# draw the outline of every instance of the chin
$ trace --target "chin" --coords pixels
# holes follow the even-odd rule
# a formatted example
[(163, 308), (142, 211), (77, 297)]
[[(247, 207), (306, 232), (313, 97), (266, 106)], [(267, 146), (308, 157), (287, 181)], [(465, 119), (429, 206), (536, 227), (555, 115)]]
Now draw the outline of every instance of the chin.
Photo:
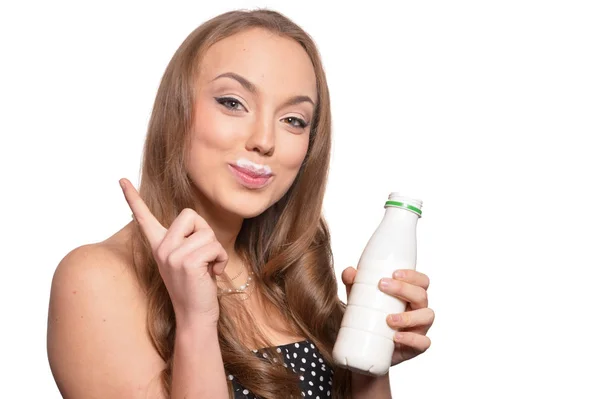
[(264, 212), (275, 203), (271, 201), (271, 197), (268, 192), (262, 192), (254, 191), (256, 192), (234, 193), (227, 193), (225, 196), (226, 200), (221, 203), (222, 207), (228, 211), (245, 219), (256, 217)]

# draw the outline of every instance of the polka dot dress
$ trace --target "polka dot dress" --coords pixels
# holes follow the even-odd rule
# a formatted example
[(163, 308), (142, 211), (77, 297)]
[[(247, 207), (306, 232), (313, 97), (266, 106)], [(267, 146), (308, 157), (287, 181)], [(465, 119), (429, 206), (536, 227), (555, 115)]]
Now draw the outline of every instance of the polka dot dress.
[[(277, 352), (282, 353), (284, 360), (284, 366), (292, 370), (292, 372), (298, 375), (299, 385), (302, 391), (302, 396), (311, 399), (326, 399), (331, 398), (332, 392), (333, 370), (325, 361), (318, 350), (312, 342), (308, 340), (282, 345), (277, 347)], [(228, 377), (232, 382), (235, 399), (260, 399), (247, 389), (242, 386), (233, 375), (229, 374)], [(267, 357), (267, 353), (265, 353), (260, 350), (252, 350), (259, 356)]]

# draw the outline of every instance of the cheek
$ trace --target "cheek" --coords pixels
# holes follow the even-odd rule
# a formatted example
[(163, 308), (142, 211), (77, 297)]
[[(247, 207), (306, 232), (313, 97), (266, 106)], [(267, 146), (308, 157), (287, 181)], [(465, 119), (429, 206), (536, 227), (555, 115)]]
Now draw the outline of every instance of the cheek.
[(198, 112), (192, 130), (192, 148), (201, 151), (204, 149), (221, 149), (225, 150), (230, 148), (235, 140), (235, 130), (232, 124), (226, 120), (224, 115), (214, 112)]
[(307, 153), (308, 147), (308, 134), (301, 136), (291, 136), (280, 148), (280, 164), (283, 169), (290, 172), (297, 173), (301, 166)]
[(221, 189), (225, 171), (226, 156), (234, 147), (237, 140), (234, 127), (225, 120), (226, 116), (209, 109), (204, 109), (198, 105), (190, 137), (191, 141), (185, 164), (186, 172), (196, 187), (205, 196), (213, 201), (217, 201)]

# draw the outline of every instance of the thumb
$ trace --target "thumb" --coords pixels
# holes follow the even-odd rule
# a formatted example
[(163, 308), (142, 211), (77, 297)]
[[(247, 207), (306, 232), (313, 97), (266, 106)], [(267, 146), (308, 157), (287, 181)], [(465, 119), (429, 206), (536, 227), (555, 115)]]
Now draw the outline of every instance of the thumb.
[(357, 272), (355, 268), (351, 267), (345, 268), (341, 275), (342, 281), (346, 287), (347, 296), (349, 295), (350, 289), (354, 281)]

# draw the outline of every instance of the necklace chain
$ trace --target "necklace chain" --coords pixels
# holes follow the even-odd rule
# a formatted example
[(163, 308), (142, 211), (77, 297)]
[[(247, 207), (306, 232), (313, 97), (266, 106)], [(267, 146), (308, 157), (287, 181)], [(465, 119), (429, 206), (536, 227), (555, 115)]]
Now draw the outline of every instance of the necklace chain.
[[(242, 267), (238, 273), (234, 276), (229, 278), (232, 280), (233, 280), (240, 276), (242, 272), (244, 269), (244, 267)], [(219, 281), (223, 282), (227, 281), (226, 279), (222, 279), (218, 277), (216, 279)]]
[(233, 288), (235, 289), (230, 288), (224, 289), (217, 287), (219, 293), (230, 293), (234, 292), (238, 293), (242, 293), (246, 294), (246, 297), (240, 299), (245, 300), (249, 298), (253, 290), (255, 284), (251, 284), (254, 273), (251, 270), (248, 275), (248, 277), (245, 283), (238, 288)]

